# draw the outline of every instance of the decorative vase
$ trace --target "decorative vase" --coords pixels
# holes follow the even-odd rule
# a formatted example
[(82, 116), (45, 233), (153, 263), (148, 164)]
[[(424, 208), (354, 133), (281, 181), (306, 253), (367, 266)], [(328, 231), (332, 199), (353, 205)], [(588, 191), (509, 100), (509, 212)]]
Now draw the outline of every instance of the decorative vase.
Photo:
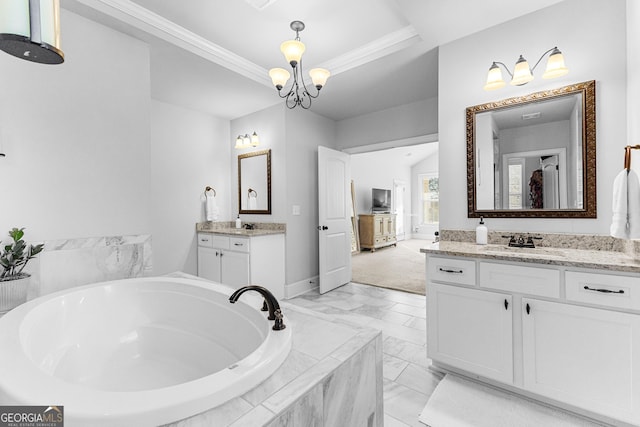
[(2, 315), (26, 301), (30, 275), (28, 274), (22, 274), (18, 278), (0, 279), (0, 315)]

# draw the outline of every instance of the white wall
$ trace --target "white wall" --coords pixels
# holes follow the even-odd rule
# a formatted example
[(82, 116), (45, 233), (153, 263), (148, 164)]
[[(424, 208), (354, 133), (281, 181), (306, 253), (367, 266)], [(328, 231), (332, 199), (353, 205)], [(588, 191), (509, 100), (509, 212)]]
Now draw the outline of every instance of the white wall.
[(61, 13), (62, 45), (67, 60), (62, 65), (45, 65), (28, 62), (0, 52), (1, 79), (0, 126), (3, 150), (7, 157), (0, 159), (0, 237), (4, 240), (9, 227), (26, 227), (26, 240), (31, 241), (114, 235), (147, 234), (151, 233), (149, 205), (149, 154), (150, 100), (149, 51), (145, 43), (85, 19), (63, 9)]
[(216, 189), (216, 200), (219, 211), (219, 220), (228, 220), (232, 209), (231, 176), (229, 154), (232, 148), (229, 139), (229, 122), (204, 113), (152, 100), (151, 107), (151, 183), (149, 191), (151, 198), (151, 224), (153, 240), (153, 262), (155, 274), (163, 274), (175, 271), (182, 271), (197, 275), (197, 243), (194, 224), (205, 220), (202, 198), (206, 185)]
[(336, 146), (342, 150), (360, 146), (399, 140), (438, 133), (438, 98), (432, 98), (416, 102), (340, 121), (336, 123)]
[[(622, 168), (623, 148), (626, 143), (626, 51), (622, 48), (626, 42), (625, 0), (569, 0), (441, 46), (439, 50), (439, 115), (440, 163), (448, 165), (440, 170), (441, 217), (439, 226), (443, 229), (473, 229), (478, 221), (467, 217), (466, 149), (465, 130), (465, 107), (554, 88), (577, 82), (596, 80), (598, 219), (486, 219), (489, 229), (599, 234), (608, 235), (611, 217), (611, 186), (616, 175)], [(533, 62), (545, 51), (556, 45), (564, 54), (569, 74), (553, 80), (541, 79), (542, 69), (535, 70), (535, 80), (522, 87), (507, 86), (497, 91), (486, 92), (482, 89), (491, 61), (502, 61), (512, 66), (520, 53)], [(464, 58), (465, 67), (461, 67), (461, 58)]]
[[(640, 68), (640, 2), (636, 0), (627, 0), (627, 96), (627, 118), (628, 144), (633, 145), (640, 144), (640, 74), (638, 71)], [(640, 174), (640, 151), (633, 149), (632, 168)]]

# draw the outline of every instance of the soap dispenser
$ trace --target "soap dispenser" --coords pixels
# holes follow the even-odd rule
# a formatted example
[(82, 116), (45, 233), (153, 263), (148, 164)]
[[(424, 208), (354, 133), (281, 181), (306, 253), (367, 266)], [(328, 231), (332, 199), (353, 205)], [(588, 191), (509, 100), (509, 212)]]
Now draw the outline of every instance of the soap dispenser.
[(238, 229), (242, 228), (241, 227), (241, 220), (239, 216), (239, 213), (235, 221), (235, 227)]
[(484, 223), (483, 217), (481, 217), (478, 225), (476, 228), (476, 243), (480, 245), (486, 245), (488, 240), (488, 230)]

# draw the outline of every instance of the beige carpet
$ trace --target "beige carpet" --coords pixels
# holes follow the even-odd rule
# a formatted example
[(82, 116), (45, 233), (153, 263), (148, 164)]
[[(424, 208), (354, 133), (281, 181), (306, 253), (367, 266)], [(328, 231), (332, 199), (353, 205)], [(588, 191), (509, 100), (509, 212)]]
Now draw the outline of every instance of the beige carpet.
[(399, 241), (396, 248), (392, 246), (378, 249), (374, 252), (364, 250), (352, 257), (352, 281), (359, 283), (394, 289), (425, 295), (426, 284), (425, 275), (425, 254), (419, 252), (420, 248), (428, 246), (432, 242), (425, 240), (412, 240)]

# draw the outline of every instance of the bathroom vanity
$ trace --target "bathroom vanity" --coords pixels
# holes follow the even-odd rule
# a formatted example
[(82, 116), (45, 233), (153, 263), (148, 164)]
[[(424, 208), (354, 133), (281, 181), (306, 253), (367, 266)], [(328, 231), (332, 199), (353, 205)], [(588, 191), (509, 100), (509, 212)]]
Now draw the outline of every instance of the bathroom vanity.
[(435, 247), (421, 250), (426, 256), (427, 288), (427, 350), (435, 368), (465, 375), (547, 403), (554, 404), (607, 422), (640, 425), (640, 260), (620, 252), (567, 249), (544, 247), (530, 249), (493, 245), (480, 246), (470, 243), (446, 241)]
[(257, 226), (253, 229), (235, 228), (229, 223), (220, 223), (207, 222), (197, 224), (198, 254), (198, 276), (210, 280), (228, 285), (237, 288), (249, 284), (264, 286), (280, 299), (285, 298), (285, 230), (283, 224), (268, 224), (263, 228)]

